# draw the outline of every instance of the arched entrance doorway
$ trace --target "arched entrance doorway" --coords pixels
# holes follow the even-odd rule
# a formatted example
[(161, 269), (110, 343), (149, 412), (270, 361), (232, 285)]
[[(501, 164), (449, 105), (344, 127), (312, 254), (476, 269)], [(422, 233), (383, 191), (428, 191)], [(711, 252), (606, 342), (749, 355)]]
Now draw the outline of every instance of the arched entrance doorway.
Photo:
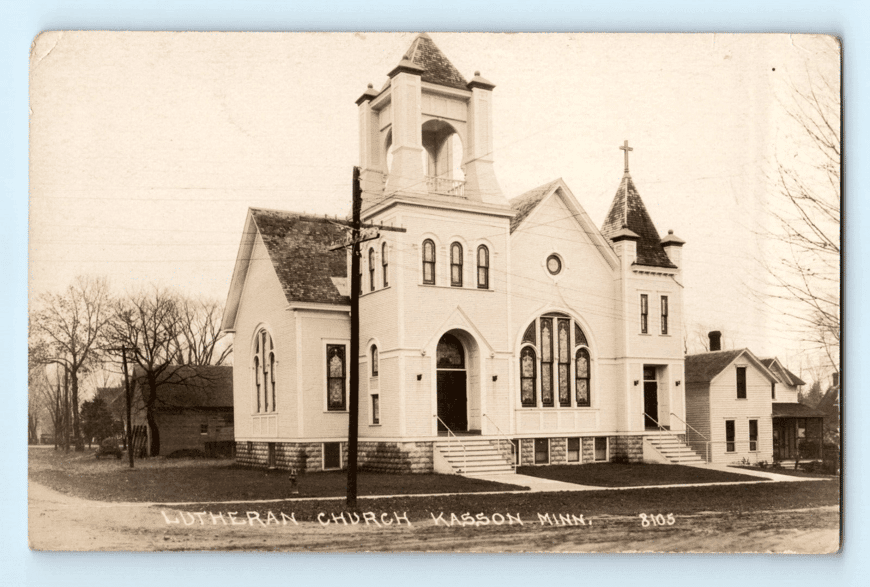
[(437, 382), (437, 413), (439, 418), (438, 431), (445, 431), (445, 424), (452, 431), (468, 431), (467, 375), (466, 368), (467, 361), (465, 348), (458, 338), (452, 334), (446, 333), (441, 338), (437, 346), (436, 356)]

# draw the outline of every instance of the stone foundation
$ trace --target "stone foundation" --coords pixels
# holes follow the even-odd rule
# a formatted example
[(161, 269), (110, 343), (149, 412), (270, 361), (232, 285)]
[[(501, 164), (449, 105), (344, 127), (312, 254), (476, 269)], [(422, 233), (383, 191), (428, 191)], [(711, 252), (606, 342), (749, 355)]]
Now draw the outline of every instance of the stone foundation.
[(643, 462), (643, 436), (619, 436), (610, 438), (610, 444), (609, 448), (611, 461), (624, 461), (634, 463)]
[[(300, 472), (323, 470), (323, 442), (282, 442), (236, 441), (236, 463), (253, 467), (268, 467), (272, 465), (279, 469), (295, 469)], [(358, 470), (392, 473), (431, 473), (433, 469), (433, 442), (374, 442), (360, 441), (358, 445)], [(346, 469), (347, 457), (347, 442), (341, 442), (341, 461), (342, 469)], [(269, 462), (269, 444), (274, 444), (274, 464)]]

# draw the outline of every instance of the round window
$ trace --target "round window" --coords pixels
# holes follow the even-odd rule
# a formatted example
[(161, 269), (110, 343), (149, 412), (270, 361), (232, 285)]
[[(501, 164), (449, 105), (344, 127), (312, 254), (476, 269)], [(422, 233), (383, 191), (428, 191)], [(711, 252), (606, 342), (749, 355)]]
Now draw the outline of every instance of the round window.
[(562, 269), (562, 264), (561, 260), (556, 254), (550, 255), (547, 259), (547, 268), (550, 274), (555, 275), (559, 274)]

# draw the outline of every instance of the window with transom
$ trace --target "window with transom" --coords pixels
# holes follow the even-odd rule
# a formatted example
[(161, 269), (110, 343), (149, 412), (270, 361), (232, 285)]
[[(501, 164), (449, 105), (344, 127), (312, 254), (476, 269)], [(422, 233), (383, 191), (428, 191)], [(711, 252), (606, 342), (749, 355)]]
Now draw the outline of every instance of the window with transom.
[(276, 412), (276, 358), (272, 338), (266, 328), (259, 329), (255, 336), (253, 359), (252, 367), (254, 371), (254, 389), (256, 397), (256, 413)]

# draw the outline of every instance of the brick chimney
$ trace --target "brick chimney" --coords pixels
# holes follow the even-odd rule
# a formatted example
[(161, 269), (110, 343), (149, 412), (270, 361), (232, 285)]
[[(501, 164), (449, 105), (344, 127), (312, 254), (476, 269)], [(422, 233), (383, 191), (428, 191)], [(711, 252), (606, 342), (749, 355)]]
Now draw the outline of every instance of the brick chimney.
[(721, 350), (721, 331), (712, 331), (708, 333), (709, 339), (709, 350), (712, 352)]

